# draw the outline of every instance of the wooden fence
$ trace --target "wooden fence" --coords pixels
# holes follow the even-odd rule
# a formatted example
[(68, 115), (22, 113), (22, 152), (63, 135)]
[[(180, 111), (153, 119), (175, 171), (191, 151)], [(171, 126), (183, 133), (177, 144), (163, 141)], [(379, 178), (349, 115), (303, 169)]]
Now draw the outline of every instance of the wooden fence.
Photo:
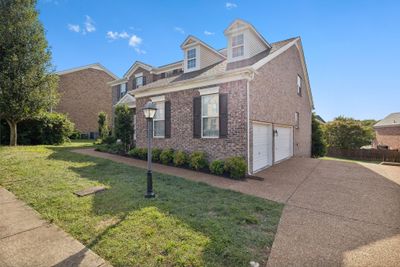
[(376, 161), (396, 162), (400, 162), (400, 151), (396, 150), (371, 149), (343, 149), (331, 147), (328, 150), (327, 156), (331, 157), (335, 157), (351, 159), (355, 160)]

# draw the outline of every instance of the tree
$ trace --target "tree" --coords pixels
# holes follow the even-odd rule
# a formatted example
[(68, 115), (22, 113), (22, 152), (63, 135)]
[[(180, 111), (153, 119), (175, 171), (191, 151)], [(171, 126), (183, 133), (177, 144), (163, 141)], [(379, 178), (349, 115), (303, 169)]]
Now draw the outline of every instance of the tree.
[(315, 157), (321, 157), (325, 155), (326, 153), (326, 144), (321, 124), (320, 123), (316, 118), (316, 116), (314, 112), (312, 115), (312, 156)]
[(127, 105), (120, 105), (116, 107), (115, 112), (115, 134), (116, 138), (121, 139), (121, 140), (125, 147), (125, 150), (127, 150), (129, 145), (131, 144), (131, 142), (133, 135), (133, 115), (131, 111)]
[(109, 136), (109, 129), (107, 115), (106, 113), (102, 111), (98, 115), (98, 119), (99, 135), (102, 140), (103, 140)]
[(36, 0), (0, 0), (0, 109), (0, 118), (6, 120), (10, 128), (10, 145), (14, 146), (17, 145), (17, 126), (19, 122), (33, 117), (39, 114), (43, 111), (49, 110), (51, 106), (56, 104), (58, 96), (56, 92), (58, 77), (52, 72), (51, 55), (45, 36), (43, 27), (38, 18), (38, 13), (35, 9)]
[(360, 121), (356, 120), (352, 118), (348, 118), (340, 116), (325, 125), (325, 134), (328, 146), (331, 147), (336, 147), (345, 149), (358, 148), (365, 145), (371, 144), (374, 137), (372, 131)]

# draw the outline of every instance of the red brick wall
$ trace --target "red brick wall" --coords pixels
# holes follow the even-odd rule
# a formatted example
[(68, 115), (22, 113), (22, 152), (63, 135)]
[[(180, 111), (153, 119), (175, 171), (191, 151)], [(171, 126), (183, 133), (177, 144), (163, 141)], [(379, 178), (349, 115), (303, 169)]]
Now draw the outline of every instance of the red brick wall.
[(111, 87), (107, 83), (115, 79), (104, 71), (90, 68), (66, 74), (60, 75), (59, 85), (58, 90), (60, 94), (60, 101), (54, 110), (59, 112), (68, 114), (70, 118), (75, 124), (76, 129), (82, 133), (98, 132), (98, 125), (97, 121), (99, 111), (105, 111), (110, 119), (112, 115), (112, 96)]
[[(228, 94), (228, 138), (204, 139), (193, 138), (193, 97), (199, 96), (198, 88), (165, 94), (165, 101), (171, 101), (171, 138), (157, 138), (153, 139), (153, 146), (161, 148), (172, 148), (176, 150), (184, 150), (188, 152), (197, 151), (197, 150), (206, 152), (209, 156), (209, 160), (218, 159), (222, 159), (231, 156), (241, 156), (246, 157), (247, 146), (246, 105), (246, 81), (242, 80), (221, 84), (219, 84), (219, 92)], [(146, 130), (146, 121), (142, 111), (137, 113), (137, 138), (136, 142), (138, 147), (147, 147)], [(141, 110), (145, 104), (151, 97), (137, 98), (137, 110)], [(215, 85), (209, 87), (217, 86)]]
[(389, 149), (400, 149), (400, 127), (387, 127), (383, 128), (379, 128), (375, 129), (376, 135), (376, 142), (374, 142), (378, 145), (385, 145), (389, 146)]

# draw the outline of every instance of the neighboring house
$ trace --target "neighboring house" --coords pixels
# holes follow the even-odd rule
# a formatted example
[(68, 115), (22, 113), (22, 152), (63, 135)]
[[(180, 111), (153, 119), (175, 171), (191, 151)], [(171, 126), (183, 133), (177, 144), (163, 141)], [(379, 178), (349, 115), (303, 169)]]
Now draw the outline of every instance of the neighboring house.
[(376, 138), (373, 144), (375, 148), (379, 146), (380, 147), (386, 147), (393, 150), (400, 150), (400, 112), (390, 114), (382, 120), (377, 123), (373, 126), (376, 134)]
[(326, 124), (326, 121), (319, 115), (315, 115), (315, 119), (321, 124)]
[(112, 73), (99, 63), (89, 65), (68, 70), (57, 72), (59, 79), (58, 91), (60, 94), (60, 100), (58, 104), (53, 110), (59, 112), (68, 114), (69, 118), (75, 123), (75, 127), (82, 135), (95, 139), (98, 135), (98, 113), (102, 111), (106, 112), (111, 119), (112, 113), (112, 93), (108, 83), (119, 78)]
[(114, 95), (121, 95), (126, 90), (136, 98), (131, 98), (131, 107), (137, 110), (136, 129), (136, 146), (146, 148), (146, 124), (142, 109), (147, 101), (155, 102), (158, 109), (154, 120), (153, 143), (155, 147), (189, 151), (205, 151), (210, 160), (227, 158), (233, 156), (243, 156), (248, 163), (250, 174), (294, 156), (310, 157), (311, 151), (311, 122), (313, 103), (305, 61), (300, 37), (293, 38), (270, 44), (250, 23), (237, 19), (224, 31), (227, 41), (227, 49), (216, 50), (194, 36), (188, 36), (181, 46), (184, 60), (156, 68), (137, 61), (125, 75), (123, 79), (112, 82)]

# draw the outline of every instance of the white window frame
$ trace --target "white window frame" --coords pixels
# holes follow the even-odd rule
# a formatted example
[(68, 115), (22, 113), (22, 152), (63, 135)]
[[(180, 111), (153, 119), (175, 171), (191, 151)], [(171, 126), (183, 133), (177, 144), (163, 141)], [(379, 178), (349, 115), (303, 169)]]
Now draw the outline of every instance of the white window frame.
[(297, 75), (297, 94), (300, 96), (302, 96), (302, 79), (300, 75)]
[[(214, 139), (219, 138), (220, 129), (219, 126), (220, 115), (219, 104), (219, 93), (213, 93), (209, 94), (202, 94), (201, 97), (201, 138), (208, 139)], [(209, 96), (211, 95), (217, 95), (218, 102), (217, 106), (218, 110), (218, 115), (216, 116), (203, 116), (203, 101), (204, 97)], [(204, 136), (203, 131), (203, 119), (206, 118), (217, 118), (218, 120), (218, 125), (217, 123), (218, 129), (218, 134), (215, 136)]]
[[(140, 87), (143, 86), (143, 75), (142, 75), (135, 77), (135, 89)], [(141, 79), (141, 84), (138, 84), (138, 79)]]
[[(197, 47), (192, 47), (194, 48), (189, 48), (186, 52), (186, 59), (187, 57), (186, 68), (188, 70), (195, 70), (197, 67), (198, 62), (197, 55)], [(189, 58), (189, 51), (191, 51), (194, 50), (194, 57)], [(189, 66), (189, 62), (192, 60), (194, 60), (194, 66), (190, 67)]]
[[(233, 59), (236, 59), (244, 57), (245, 52), (244, 41), (244, 33), (238, 33), (240, 34), (233, 35), (231, 38), (231, 54)], [(243, 47), (243, 54), (234, 56), (234, 49), (239, 47)], [(242, 36), (242, 43), (234, 45), (234, 38), (237, 38), (238, 36)]]
[[(162, 104), (163, 106), (163, 110), (164, 110), (163, 114), (163, 118), (161, 119), (155, 119), (154, 117), (153, 122), (153, 138), (165, 138), (165, 100), (161, 100), (159, 101), (152, 101), (157, 105), (158, 105)], [(161, 136), (156, 136), (155, 133), (155, 121), (164, 121), (164, 134)]]
[(295, 112), (295, 128), (298, 129), (299, 129), (300, 120), (299, 122), (300, 119), (299, 116), (300, 115), (299, 112)]
[[(126, 94), (127, 90), (127, 84), (125, 83), (121, 83), (120, 86), (120, 99)], [(121, 90), (124, 85), (124, 90), (122, 94), (122, 90)]]

